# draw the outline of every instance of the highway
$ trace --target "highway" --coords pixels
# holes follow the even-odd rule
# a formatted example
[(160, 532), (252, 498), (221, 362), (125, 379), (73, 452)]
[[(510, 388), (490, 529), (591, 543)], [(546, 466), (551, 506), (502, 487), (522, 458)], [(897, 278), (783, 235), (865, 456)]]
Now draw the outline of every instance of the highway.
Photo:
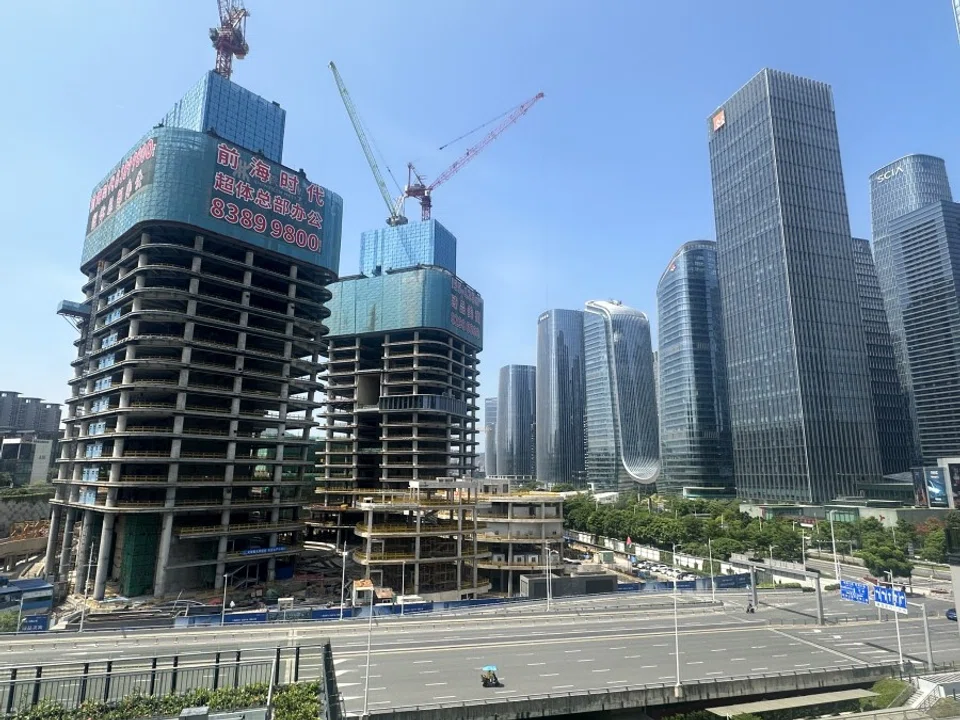
[[(542, 603), (520, 609), (491, 608), (466, 614), (375, 619), (370, 639), (369, 707), (372, 711), (442, 702), (452, 702), (677, 681), (671, 596), (620, 595), (558, 601), (549, 614)], [(725, 607), (682, 607), (680, 614), (680, 681), (896, 661), (897, 645), (893, 622), (876, 622), (875, 610), (840, 601), (834, 593), (825, 600), (827, 615), (838, 623), (821, 628), (814, 624), (815, 600), (810, 593), (761, 593), (762, 608), (755, 614), (744, 614), (745, 594), (724, 594)], [(181, 660), (181, 666), (209, 660), (215, 651), (314, 644), (324, 637), (332, 640), (338, 680), (349, 712), (360, 711), (366, 678), (367, 620), (354, 621), (163, 632), (56, 634), (11, 639), (2, 658), (5, 665), (113, 660), (115, 670), (149, 665), (138, 658), (175, 653), (201, 653)], [(960, 659), (960, 638), (956, 624), (942, 619), (943, 602), (930, 610), (942, 614), (930, 620), (935, 659), (938, 663)], [(922, 624), (915, 615), (900, 622), (906, 658), (920, 664), (925, 658)], [(481, 666), (496, 664), (506, 687), (483, 689), (478, 679)], [(710, 600), (708, 595), (682, 597), (682, 601)]]

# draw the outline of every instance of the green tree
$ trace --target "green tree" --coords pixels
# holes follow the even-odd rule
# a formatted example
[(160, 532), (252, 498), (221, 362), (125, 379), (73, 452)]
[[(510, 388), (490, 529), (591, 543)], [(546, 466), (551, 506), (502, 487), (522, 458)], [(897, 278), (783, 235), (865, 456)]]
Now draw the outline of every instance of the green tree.
[(5, 633), (16, 632), (18, 619), (18, 611), (6, 611), (4, 612), (0, 612), (0, 633)]
[(903, 551), (886, 545), (879, 545), (858, 553), (871, 574), (880, 579), (885, 578), (888, 571), (892, 572), (893, 576), (905, 578), (910, 577), (914, 566), (907, 559)]
[(946, 533), (944, 528), (936, 528), (928, 533), (924, 539), (920, 555), (923, 559), (931, 562), (942, 563), (946, 562)]

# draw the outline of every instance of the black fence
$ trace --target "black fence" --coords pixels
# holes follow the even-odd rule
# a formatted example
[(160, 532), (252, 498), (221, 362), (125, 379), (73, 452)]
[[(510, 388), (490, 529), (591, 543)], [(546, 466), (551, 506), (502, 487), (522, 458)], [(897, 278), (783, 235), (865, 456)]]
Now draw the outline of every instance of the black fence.
[(0, 716), (8, 716), (47, 700), (72, 711), (87, 701), (114, 702), (133, 694), (163, 696), (203, 688), (209, 689), (234, 688), (257, 683), (287, 684), (302, 681), (321, 681), (324, 688), (324, 712), (337, 720), (340, 704), (333, 667), (332, 650), (328, 642), (318, 645), (171, 655), (74, 663), (0, 668)]

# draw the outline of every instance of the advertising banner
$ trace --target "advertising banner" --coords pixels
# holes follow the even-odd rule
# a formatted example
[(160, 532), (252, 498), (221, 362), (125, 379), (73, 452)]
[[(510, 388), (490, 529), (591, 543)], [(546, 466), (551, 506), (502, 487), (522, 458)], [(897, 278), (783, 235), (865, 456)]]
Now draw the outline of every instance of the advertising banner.
[(911, 472), (913, 480), (915, 497), (915, 503), (917, 507), (925, 508), (929, 507), (929, 501), (922, 469), (918, 468), (913, 468)]
[(929, 507), (934, 508), (947, 508), (948, 506), (945, 471), (941, 468), (937, 467), (933, 468), (924, 468), (924, 478), (927, 492)]
[(960, 503), (960, 463), (950, 463), (947, 467), (949, 476), (951, 493), (950, 498), (950, 507), (956, 509)]

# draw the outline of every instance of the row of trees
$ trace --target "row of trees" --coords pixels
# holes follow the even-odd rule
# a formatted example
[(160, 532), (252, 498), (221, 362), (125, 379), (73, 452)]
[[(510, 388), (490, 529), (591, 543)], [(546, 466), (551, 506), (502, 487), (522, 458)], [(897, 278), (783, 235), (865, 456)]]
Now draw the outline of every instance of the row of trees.
[[(802, 561), (804, 548), (831, 549), (831, 535), (829, 522), (819, 522), (812, 528), (802, 526), (795, 520), (783, 517), (773, 520), (761, 520), (740, 512), (738, 501), (687, 500), (669, 497), (623, 498), (616, 504), (601, 504), (590, 495), (582, 494), (565, 501), (565, 526), (572, 529), (624, 540), (629, 538), (635, 543), (670, 550), (675, 543), (686, 552), (703, 557), (707, 556), (709, 539), (715, 559), (728, 559), (732, 553), (750, 553), (757, 556), (797, 562)], [(876, 519), (870, 518), (851, 523), (836, 522), (834, 529), (840, 552), (860, 556), (870, 573), (881, 577), (888, 569), (898, 577), (909, 577), (913, 569), (912, 557), (943, 563), (946, 559), (946, 526), (960, 528), (960, 512), (950, 511), (943, 521), (932, 519), (916, 527), (901, 520), (895, 528), (886, 528)]]

